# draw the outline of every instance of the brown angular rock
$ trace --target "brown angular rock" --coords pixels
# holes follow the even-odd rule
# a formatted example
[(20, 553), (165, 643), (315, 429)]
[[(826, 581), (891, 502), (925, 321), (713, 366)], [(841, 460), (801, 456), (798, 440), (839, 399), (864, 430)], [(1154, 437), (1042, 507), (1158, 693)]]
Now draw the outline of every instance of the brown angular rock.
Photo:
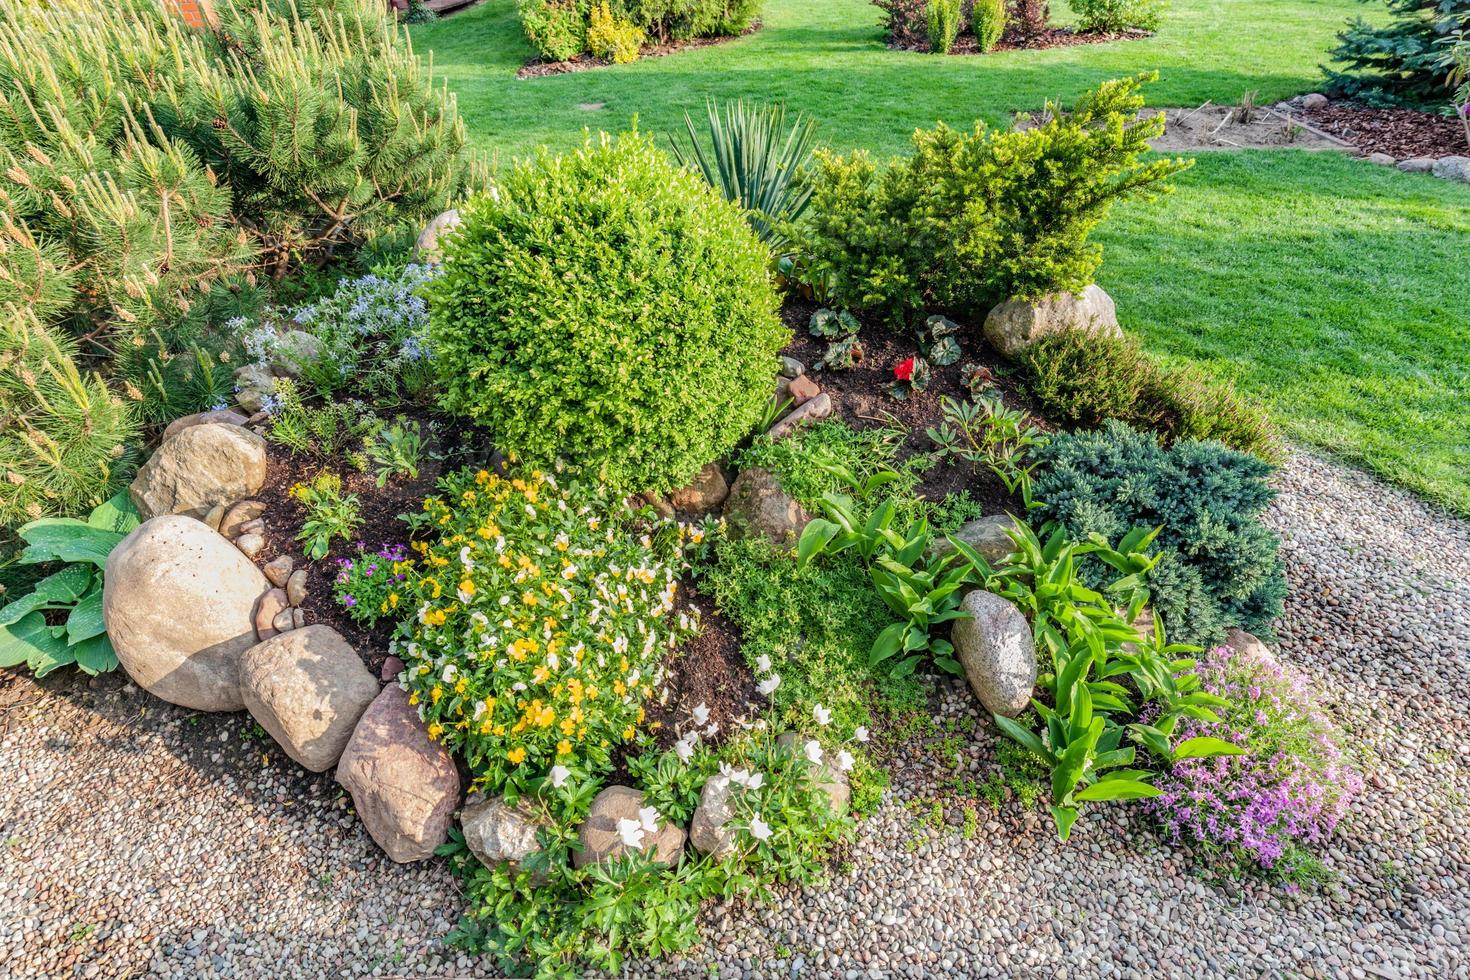
[(405, 692), (396, 685), (387, 686), (362, 715), (337, 764), (336, 779), (351, 794), (356, 809), (370, 835), (394, 862), (405, 863), (429, 857), (446, 839), (460, 791), (459, 775), (452, 759), (442, 746), (432, 741)]
[(768, 436), (773, 442), (782, 440), (803, 426), (812, 424), (831, 415), (834, 408), (830, 396), (825, 393), (820, 393), (797, 407), (768, 430)]
[(267, 478), (266, 443), (261, 437), (240, 426), (220, 424), (188, 426), (162, 443), (154, 454), (140, 469), (130, 488), (130, 497), (144, 518), (167, 514), (182, 514), (202, 520), (215, 505), (229, 505), (260, 490)]
[(789, 382), (787, 390), (788, 394), (793, 400), (796, 406), (802, 405), (821, 394), (820, 388), (810, 376), (805, 374), (800, 374)]
[(671, 494), (668, 500), (675, 510), (690, 513), (707, 513), (720, 507), (728, 496), (729, 486), (723, 473), (717, 464), (709, 463), (704, 466), (691, 484)]
[[(461, 828), (466, 845), (479, 861), (489, 869), (508, 863), (514, 872), (526, 857), (540, 850), (537, 832), (548, 825), (541, 820), (532, 805), (525, 798), (515, 807), (498, 798), (487, 800), (478, 792), (469, 798), (461, 814)], [(549, 878), (542, 870), (530, 876), (532, 884), (544, 884)]]
[(782, 489), (776, 477), (768, 471), (757, 467), (745, 471), (737, 477), (724, 504), (723, 512), (734, 534), (758, 534), (779, 547), (793, 547), (811, 517), (795, 500)]
[(252, 499), (238, 502), (227, 510), (218, 528), (221, 534), (232, 539), (243, 533), (240, 529), (243, 525), (261, 517), (267, 507), (264, 502)]
[[(267, 563), (263, 566), (262, 571), (274, 586), (284, 588), (293, 574), (294, 560), (288, 555), (281, 555)], [(297, 603), (287, 603), (293, 605)]]
[(260, 640), (267, 640), (280, 631), (274, 625), (277, 617), (287, 609), (286, 593), (280, 588), (271, 588), (261, 599), (254, 615), (255, 629)]
[[(573, 854), (574, 867), (581, 868), (630, 853), (620, 834), (619, 820), (639, 821), (644, 798), (642, 793), (630, 787), (614, 785), (604, 788), (594, 799), (578, 834), (583, 848)], [(687, 836), (682, 829), (659, 816), (655, 832), (644, 831), (642, 847), (645, 853), (650, 853), (652, 860), (665, 864), (677, 863)]]
[(245, 416), (235, 411), (227, 410), (213, 410), (185, 416), (175, 420), (166, 427), (160, 441), (166, 441), (171, 437), (184, 429), (203, 424), (225, 424), (241, 426), (245, 425), (248, 421)]

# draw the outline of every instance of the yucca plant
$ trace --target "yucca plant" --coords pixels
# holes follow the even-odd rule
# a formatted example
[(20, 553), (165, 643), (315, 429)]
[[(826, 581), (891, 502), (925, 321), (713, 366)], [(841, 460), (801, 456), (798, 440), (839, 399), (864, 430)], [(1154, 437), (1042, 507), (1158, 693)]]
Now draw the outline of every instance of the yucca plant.
[(741, 99), (721, 106), (712, 98), (707, 105), (708, 150), (702, 142), (694, 120), (686, 113), (687, 144), (671, 138), (672, 150), (680, 164), (698, 169), (723, 196), (743, 209), (754, 232), (777, 254), (781, 254), (790, 242), (785, 229), (805, 212), (813, 190), (806, 172), (815, 140), (815, 122), (799, 114), (788, 127), (785, 108), (779, 104), (748, 104)]

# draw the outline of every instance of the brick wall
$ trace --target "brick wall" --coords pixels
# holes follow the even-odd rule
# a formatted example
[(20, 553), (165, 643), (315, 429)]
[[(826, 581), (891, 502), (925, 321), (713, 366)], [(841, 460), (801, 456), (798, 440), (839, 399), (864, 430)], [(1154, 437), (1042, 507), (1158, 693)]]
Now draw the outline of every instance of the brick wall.
[(186, 23), (193, 27), (203, 27), (207, 23), (211, 24), (216, 23), (216, 19), (211, 0), (163, 0), (174, 8)]

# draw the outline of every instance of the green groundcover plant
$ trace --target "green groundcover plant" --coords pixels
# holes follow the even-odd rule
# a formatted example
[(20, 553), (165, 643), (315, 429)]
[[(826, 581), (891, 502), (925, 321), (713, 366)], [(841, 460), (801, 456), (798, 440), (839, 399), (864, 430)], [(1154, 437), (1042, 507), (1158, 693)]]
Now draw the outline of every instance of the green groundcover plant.
[(1274, 467), (1258, 458), (1209, 441), (1182, 440), (1165, 449), (1155, 435), (1139, 432), (1123, 423), (1111, 420), (1099, 430), (1058, 435), (1036, 453), (1039, 466), (1035, 487), (1041, 519), (1057, 521), (1076, 537), (1097, 534), (1114, 541), (1133, 528), (1162, 528), (1155, 543), (1161, 558), (1147, 576), (1155, 609), (1176, 639), (1199, 646), (1219, 642), (1227, 629), (1235, 625), (1259, 636), (1273, 636), (1272, 623), (1281, 613), (1286, 586), (1278, 539), (1260, 519), (1275, 494), (1266, 481)]
[(462, 210), (464, 222), (446, 246), (445, 271), (426, 287), (430, 305), (430, 335), (444, 408), (487, 427), (501, 451), (545, 468), (559, 458), (621, 492), (668, 491), (688, 482), (701, 466), (735, 447), (759, 422), (773, 387), (777, 353), (788, 339), (768, 270), (769, 254), (735, 207), (710, 188), (699, 174), (676, 165), (644, 134), (633, 132), (615, 138), (602, 134), (567, 156), (540, 155), (515, 167), (492, 192), (473, 199)]

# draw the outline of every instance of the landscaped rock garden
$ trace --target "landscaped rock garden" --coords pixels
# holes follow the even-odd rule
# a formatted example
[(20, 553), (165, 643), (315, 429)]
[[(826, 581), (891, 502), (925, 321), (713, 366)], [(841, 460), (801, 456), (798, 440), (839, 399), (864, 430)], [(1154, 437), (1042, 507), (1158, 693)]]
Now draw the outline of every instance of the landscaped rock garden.
[[(194, 68), (196, 90), (268, 100), (234, 47), (284, 48), (347, 73), (371, 37), (413, 98), (412, 126), (362, 125), (407, 160), (404, 131), (434, 132), (417, 194), (363, 171), (324, 218), (316, 178), (189, 169), (235, 144), (182, 154), (171, 143), (258, 121), (181, 119), (187, 101), (158, 107), (155, 155), (198, 180), (189, 248), (159, 247), (142, 279), (120, 270), (106, 308), (82, 290), (29, 317), (5, 356), (28, 391), (54, 377), (73, 414), (5, 408), (42, 448), (69, 439), (78, 460), (40, 481), (16, 465), (2, 484), (28, 569), (0, 608), (0, 664), (34, 674), (6, 678), (6, 784), (7, 850), (27, 866), (5, 889), (0, 943), (29, 973), (394, 972), (406, 962), (445, 972), (642, 974), (691, 949), (718, 972), (757, 972), (724, 922), (732, 908), (766, 919), (759, 970), (1018, 972), (1100, 959), (1051, 920), (1133, 937), (1168, 884), (1155, 929), (1241, 892), (1273, 914), (1294, 900), (1334, 908), (1339, 878), (1357, 903), (1367, 865), (1394, 837), (1353, 807), (1382, 786), (1355, 744), (1364, 703), (1307, 674), (1282, 642), (1410, 627), (1363, 625), (1368, 575), (1339, 576), (1304, 594), (1311, 562), (1284, 563), (1313, 521), (1277, 500), (1288, 449), (1262, 410), (1222, 381), (1151, 360), (1119, 325), (1128, 317), (1093, 280), (1103, 254), (1087, 237), (1115, 201), (1164, 186), (1188, 161), (1143, 158), (1164, 120), (1140, 115), (1146, 74), (1107, 83), (1021, 129), (926, 130), (881, 174), (865, 155), (810, 154), (810, 127), (771, 108), (710, 109), (712, 143), (766, 134), (761, 209), (723, 184), (691, 124), (687, 167), (636, 131), (486, 174), (460, 158), (452, 109), (401, 57), (397, 34), (359, 8), (352, 41), (329, 9), (292, 21), (226, 9), (227, 27), (188, 34), (139, 14), (91, 11), (88, 67), (104, 74), (135, 28)], [(1442, 931), (1419, 946), (1424, 962), (1453, 969), (1464, 916), (1432, 904), (1466, 881), (1425, 810), (1419, 919)], [(96, 373), (83, 377), (68, 323), (110, 321), (131, 334)], [(242, 934), (240, 909), (301, 902), (305, 885), (343, 911), (329, 931), (302, 908)], [(985, 966), (935, 932), (957, 914), (1001, 953)], [(998, 909), (958, 900), (1012, 867), (1023, 875)], [(770, 947), (807, 928), (796, 890), (824, 914), (793, 957)], [(40, 9), (22, 17), (40, 43), (58, 45), (63, 21)], [(582, 33), (637, 45), (601, 4)], [(87, 738), (41, 739), (82, 711), (98, 709)], [(162, 338), (203, 322), (188, 365)], [(437, 950), (403, 921), (409, 906), (430, 911)], [(280, 280), (247, 316), (216, 315), (256, 297), (261, 272)], [(61, 819), (77, 825), (69, 846), (34, 846)], [(900, 813), (924, 810), (905, 867)], [(1374, 965), (1418, 964), (1397, 947), (1375, 945)], [(1387, 710), (1417, 719), (1439, 710), (1400, 696)], [(1365, 951), (1384, 917), (1355, 910)], [(160, 874), (182, 876), (189, 899), (160, 894)], [(1302, 957), (1257, 953), (1265, 968), (1297, 969)], [(531, 3), (521, 14), (556, 18), (581, 11)], [(1126, 969), (1145, 956), (1131, 940), (1112, 955)], [(120, 121), (117, 154), (146, 154)]]

